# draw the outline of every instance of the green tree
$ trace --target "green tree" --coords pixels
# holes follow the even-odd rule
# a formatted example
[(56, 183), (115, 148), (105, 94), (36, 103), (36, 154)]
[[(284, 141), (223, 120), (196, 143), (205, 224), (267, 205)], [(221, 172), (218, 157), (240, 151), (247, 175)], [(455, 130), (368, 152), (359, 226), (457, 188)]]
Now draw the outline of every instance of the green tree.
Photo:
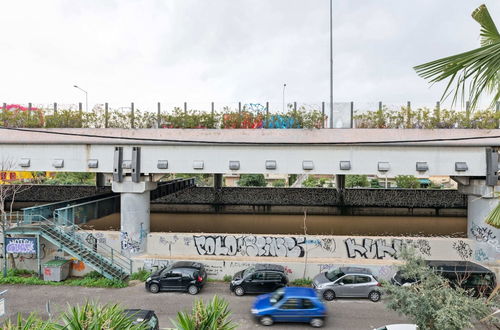
[(302, 183), (302, 186), (305, 187), (310, 188), (314, 188), (321, 187), (321, 185), (320, 180), (312, 176), (308, 176)]
[(79, 172), (58, 172), (54, 177), (46, 180), (45, 183), (49, 184), (60, 185), (95, 185), (96, 181), (95, 180), (95, 173)]
[(500, 52), (500, 35), (485, 5), (482, 5), (472, 12), (472, 16), (481, 26), (480, 37), (481, 35), (481, 47), (473, 50), (433, 61), (414, 67), (417, 73), (422, 77), (432, 83), (448, 80), (448, 83), (443, 93), (442, 99), (445, 99), (448, 95), (453, 94), (453, 104), (457, 101), (459, 95), (461, 94), (462, 102), (466, 99), (466, 92), (472, 108), (476, 107), (484, 91), (493, 95), (492, 105), (500, 100)]
[(398, 189), (399, 188), (411, 188), (415, 189), (420, 187), (420, 181), (415, 177), (411, 175), (399, 175), (395, 178)]
[(279, 179), (272, 182), (272, 186), (275, 187), (285, 187), (286, 185), (286, 180), (284, 179)]
[(267, 183), (263, 174), (242, 174), (239, 179), (237, 184), (239, 185), (237, 186), (248, 187), (263, 187), (267, 186)]
[(378, 179), (373, 179), (371, 180), (370, 181), (370, 187), (373, 188), (381, 188), (382, 186), (381, 187), (380, 183)]
[(175, 327), (180, 330), (231, 330), (236, 328), (238, 326), (228, 318), (231, 314), (228, 302), (215, 295), (211, 301), (206, 304), (200, 299), (195, 301), (191, 313), (181, 312), (177, 313), (177, 319), (172, 321)]
[[(448, 280), (439, 275), (428, 267), (422, 258), (416, 257), (413, 253), (403, 252), (401, 257), (407, 262), (398, 268), (406, 278), (416, 278), (420, 281), (410, 286), (398, 286), (385, 282), (384, 287), (387, 294), (386, 306), (413, 320), (421, 329), (438, 330), (452, 330), (468, 328), (474, 328), (474, 323), (492, 313), (494, 309), (498, 307), (498, 302), (489, 301), (484, 298), (475, 298), (468, 292), (459, 287), (452, 288)], [(490, 322), (498, 322), (498, 319), (494, 318)]]
[(346, 187), (350, 188), (359, 187), (367, 187), (371, 186), (366, 175), (346, 175), (345, 183)]

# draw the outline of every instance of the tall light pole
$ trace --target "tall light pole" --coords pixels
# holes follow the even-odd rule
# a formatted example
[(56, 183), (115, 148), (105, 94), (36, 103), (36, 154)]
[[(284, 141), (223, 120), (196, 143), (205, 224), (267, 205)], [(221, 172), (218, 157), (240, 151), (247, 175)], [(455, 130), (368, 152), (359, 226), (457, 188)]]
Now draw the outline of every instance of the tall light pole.
[(88, 112), (88, 95), (87, 91), (83, 90), (83, 89), (76, 85), (74, 85), (74, 88), (76, 88), (84, 92), (85, 94), (85, 100), (86, 108), (86, 112)]
[(283, 86), (283, 114), (285, 111), (285, 93), (286, 83), (284, 83)]
[(330, 121), (329, 119), (330, 124), (330, 128), (333, 128), (333, 4), (333, 0), (330, 0)]

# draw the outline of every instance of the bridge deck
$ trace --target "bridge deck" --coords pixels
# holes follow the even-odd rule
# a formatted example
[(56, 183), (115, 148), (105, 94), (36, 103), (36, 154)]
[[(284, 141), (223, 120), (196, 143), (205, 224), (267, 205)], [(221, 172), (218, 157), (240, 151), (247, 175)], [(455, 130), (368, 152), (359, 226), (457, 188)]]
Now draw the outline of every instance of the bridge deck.
[[(399, 175), (412, 175), (423, 177), (444, 175), (484, 177), (486, 172), (486, 146), (500, 146), (500, 130), (485, 130), (443, 129), (436, 130), (410, 129), (223, 129), (79, 129), (70, 128), (66, 129), (0, 129), (0, 154), (3, 160), (10, 160), (12, 164), (1, 164), (4, 170), (93, 172), (110, 173), (114, 171), (114, 146), (123, 146), (123, 161), (131, 161), (133, 147), (141, 146), (141, 173), (221, 173), (366, 174), (394, 176)], [(426, 162), (429, 168), (425, 171), (416, 171), (416, 162)], [(456, 171), (457, 162), (466, 163), (466, 171)], [(340, 161), (349, 161), (351, 166), (347, 169), (340, 169)], [(379, 163), (385, 163), (388, 171), (380, 171)], [(266, 166), (267, 161), (274, 161), (275, 166)], [(229, 167), (230, 162), (238, 165)]]
[(213, 143), (270, 144), (340, 144), (369, 145), (376, 141), (394, 145), (455, 146), (500, 146), (500, 129), (492, 130), (468, 129), (123, 129), (111, 128), (103, 129), (83, 128), (47, 129), (1, 128), (0, 133), (0, 144), (111, 144), (115, 145), (124, 144), (132, 144), (136, 145), (155, 144), (168, 145), (189, 142), (195, 144), (199, 143), (208, 144)]

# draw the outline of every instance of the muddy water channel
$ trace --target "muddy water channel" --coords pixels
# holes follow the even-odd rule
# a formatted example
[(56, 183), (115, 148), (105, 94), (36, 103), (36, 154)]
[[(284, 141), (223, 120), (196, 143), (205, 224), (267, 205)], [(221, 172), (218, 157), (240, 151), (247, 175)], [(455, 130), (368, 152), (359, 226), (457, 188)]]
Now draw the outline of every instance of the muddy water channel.
[[(180, 213), (151, 213), (151, 222), (150, 226), (151, 232), (183, 232), (228, 233), (277, 234), (304, 235), (304, 224), (309, 235), (352, 235), (375, 236), (445, 236), (466, 237), (467, 221), (466, 217), (416, 217), (386, 216), (343, 216), (305, 215), (245, 214), (202, 214)], [(97, 230), (120, 230), (119, 212), (115, 214), (88, 222), (86, 226)]]

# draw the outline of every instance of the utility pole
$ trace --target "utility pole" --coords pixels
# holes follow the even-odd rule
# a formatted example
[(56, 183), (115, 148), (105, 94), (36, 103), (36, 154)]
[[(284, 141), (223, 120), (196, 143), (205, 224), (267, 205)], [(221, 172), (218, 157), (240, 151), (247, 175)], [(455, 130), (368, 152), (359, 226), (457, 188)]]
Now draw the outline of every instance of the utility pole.
[(330, 128), (333, 128), (333, 0), (330, 0), (330, 121), (329, 119), (330, 124)]

